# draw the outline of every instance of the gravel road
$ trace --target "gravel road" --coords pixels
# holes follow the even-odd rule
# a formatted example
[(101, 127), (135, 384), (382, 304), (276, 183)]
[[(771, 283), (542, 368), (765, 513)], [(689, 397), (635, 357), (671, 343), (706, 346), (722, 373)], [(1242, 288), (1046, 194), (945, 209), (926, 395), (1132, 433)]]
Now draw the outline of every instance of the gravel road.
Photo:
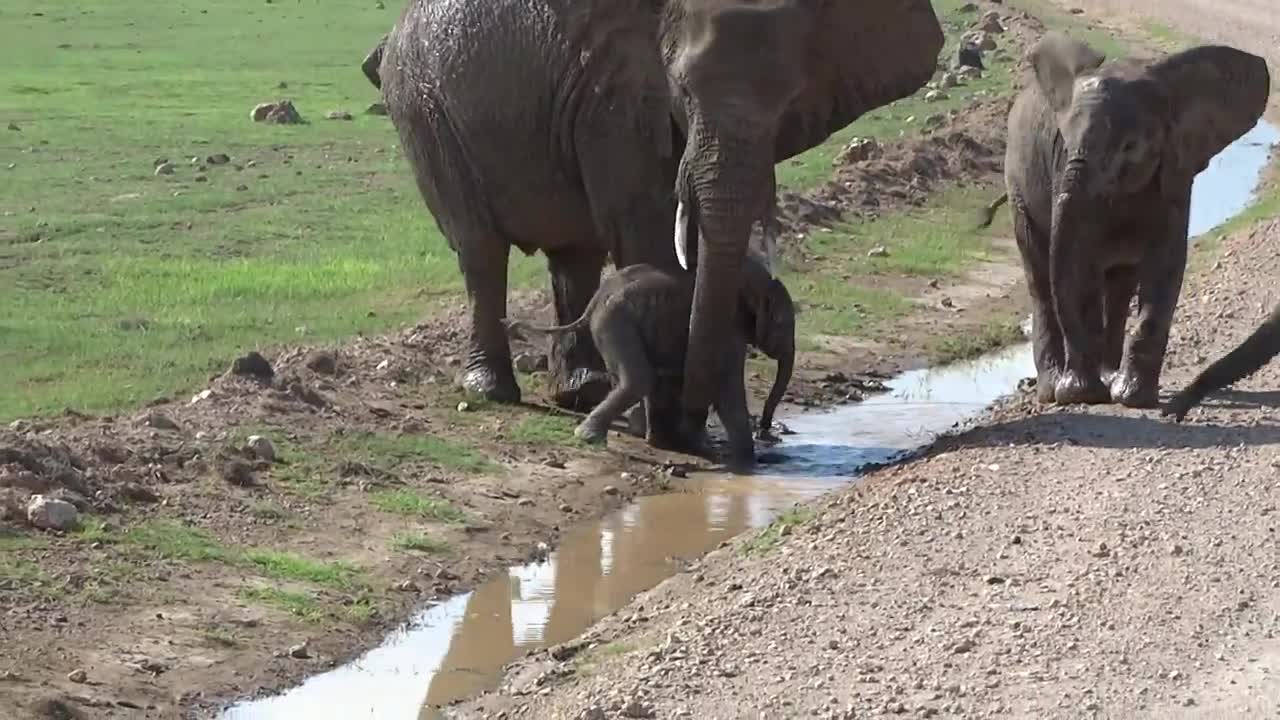
[[(1041, 411), (1018, 399), (998, 409), (982, 427), (947, 441), (927, 458), (878, 473), (856, 488), (826, 498), (767, 555), (747, 557), (737, 545), (719, 550), (589, 631), (579, 643), (518, 662), (501, 691), (456, 709), (457, 718), (858, 718), (877, 715), (922, 717), (1163, 718), (1275, 717), (1280, 706), (1280, 552), (1276, 538), (1280, 436), (1274, 410), (1280, 400), (1280, 362), (1174, 425), (1153, 412), (1084, 407)], [(1224, 239), (1216, 263), (1188, 276), (1166, 367), (1165, 389), (1185, 383), (1205, 363), (1236, 344), (1280, 297), (1280, 221), (1270, 221)], [(1280, 14), (1269, 0), (1071, 0), (1091, 13), (1119, 7), (1158, 18), (1184, 32), (1280, 57)]]

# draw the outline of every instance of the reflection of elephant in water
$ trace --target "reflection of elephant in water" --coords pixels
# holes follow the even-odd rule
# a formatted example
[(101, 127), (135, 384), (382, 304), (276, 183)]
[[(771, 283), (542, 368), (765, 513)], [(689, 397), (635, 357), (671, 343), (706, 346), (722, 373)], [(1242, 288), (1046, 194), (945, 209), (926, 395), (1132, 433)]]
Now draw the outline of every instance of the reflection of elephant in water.
[[(705, 420), (732, 327), (749, 233), (775, 209), (775, 163), (815, 146), (867, 111), (916, 92), (932, 76), (944, 36), (928, 0), (413, 0), (386, 39), (374, 73), (426, 204), (460, 260), (471, 314), (470, 343), (462, 385), (495, 400), (514, 401), (520, 397), (503, 328), (509, 247), (548, 255), (558, 323), (578, 317), (595, 291), (607, 255), (619, 268), (638, 263), (676, 269), (678, 256), (696, 266), (697, 285), (690, 317), (690, 351), (682, 402), (689, 423)], [(554, 401), (564, 406), (592, 405), (607, 387), (598, 355), (583, 332), (560, 336), (551, 356)], [(673, 217), (683, 251), (673, 251)]]
[[(577, 436), (590, 442), (605, 442), (610, 424), (629, 408), (643, 400), (650, 444), (673, 449), (700, 449), (701, 437), (671, 437), (673, 411), (678, 412), (678, 393), (689, 344), (686, 322), (694, 299), (694, 278), (681, 270), (667, 271), (639, 263), (622, 269), (604, 280), (580, 317), (567, 325), (545, 328), (511, 320), (505, 323), (513, 336), (525, 331), (558, 335), (588, 328), (615, 385), (611, 392), (576, 429)], [(738, 309), (739, 332), (717, 352), (729, 358), (712, 401), (726, 431), (735, 462), (750, 462), (755, 458), (744, 384), (744, 366), (748, 342), (778, 362), (777, 374), (764, 405), (759, 426), (766, 433), (789, 382), (794, 367), (795, 345), (795, 308), (789, 292), (757, 261), (748, 255)]]
[(1199, 374), (1194, 381), (1172, 398), (1161, 414), (1173, 415), (1178, 422), (1182, 421), (1188, 412), (1212, 392), (1226, 387), (1255, 373), (1280, 353), (1280, 305), (1277, 305), (1255, 331), (1239, 345)]
[[(1168, 335), (1185, 271), (1191, 182), (1214, 155), (1252, 128), (1266, 107), (1270, 77), (1264, 59), (1226, 46), (1200, 46), (1148, 63), (1125, 59), (1104, 64), (1102, 54), (1059, 33), (1048, 33), (1028, 53), (1037, 80), (1020, 93), (1009, 115), (1006, 180), (1016, 236), (1033, 302), (1034, 346), (1038, 397), (1043, 403), (1118, 402), (1133, 408), (1156, 405)], [(1136, 289), (1139, 307), (1137, 326), (1126, 341), (1125, 325)]]

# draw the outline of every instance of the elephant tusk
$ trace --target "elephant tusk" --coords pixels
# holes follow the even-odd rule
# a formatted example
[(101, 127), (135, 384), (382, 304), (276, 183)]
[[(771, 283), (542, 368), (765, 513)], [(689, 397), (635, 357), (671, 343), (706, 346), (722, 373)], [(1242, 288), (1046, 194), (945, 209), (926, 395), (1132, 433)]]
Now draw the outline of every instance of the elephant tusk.
[(772, 273), (776, 273), (777, 246), (780, 233), (780, 228), (776, 220), (768, 220), (763, 223), (762, 241), (764, 253), (763, 261), (766, 268)]
[(675, 250), (678, 262), (685, 271), (689, 270), (688, 257), (688, 238), (689, 212), (684, 202), (679, 201), (675, 218), (674, 237)]

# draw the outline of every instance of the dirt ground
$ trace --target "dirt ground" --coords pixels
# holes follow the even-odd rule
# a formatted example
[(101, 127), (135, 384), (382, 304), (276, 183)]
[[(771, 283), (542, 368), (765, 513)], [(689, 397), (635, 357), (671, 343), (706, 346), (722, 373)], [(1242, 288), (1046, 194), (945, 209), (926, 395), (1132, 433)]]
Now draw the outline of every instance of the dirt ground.
[[(1179, 426), (1153, 412), (1100, 407), (1039, 408), (1020, 395), (992, 410), (978, 427), (942, 440), (920, 459), (876, 472), (855, 487), (813, 504), (813, 518), (785, 529), (783, 541), (766, 556), (745, 556), (741, 539), (652, 590), (569, 645), (513, 664), (502, 689), (456, 709), (456, 718), (673, 718), (856, 717), (1219, 718), (1274, 717), (1279, 711), (1280, 554), (1276, 536), (1280, 432), (1274, 421), (1280, 366), (1274, 365), (1207, 402)], [(1279, 221), (1273, 219), (1223, 238), (1212, 259), (1187, 276), (1163, 377), (1166, 392), (1181, 385), (1250, 332), (1277, 300)], [(1275, 54), (1280, 17), (1260, 0), (1153, 0), (1123, 4), (1182, 30)], [(1071, 1), (1091, 12), (1107, 2)]]
[[(367, 649), (417, 607), (472, 588), (489, 573), (544, 554), (570, 524), (617, 509), (635, 496), (667, 490), (706, 461), (656, 452), (619, 433), (606, 451), (582, 448), (568, 436), (577, 418), (543, 407), (542, 349), (517, 344), (528, 408), (504, 408), (466, 401), (453, 384), (464, 339), (463, 307), (448, 304), (418, 326), (384, 337), (360, 338), (336, 347), (263, 348), (260, 357), (246, 353), (202, 387), (117, 416), (91, 416), (69, 409), (60, 417), (16, 421), (0, 433), (0, 718), (166, 718), (206, 713), (228, 700), (275, 691)], [(879, 387), (878, 379), (927, 362), (923, 350), (941, 322), (957, 335), (979, 331), (996, 318), (1020, 317), (1025, 308), (1009, 241), (1002, 241), (1003, 256), (959, 278), (847, 277), (850, 283), (888, 284), (916, 303), (905, 319), (857, 340), (802, 354), (787, 400), (794, 408), (856, 401)], [(935, 190), (965, 183), (994, 188), (1001, 164), (1003, 100), (935, 119), (927, 136), (886, 142), (875, 157), (836, 168), (833, 182), (804, 196), (783, 197), (786, 260), (801, 265), (813, 261), (803, 239), (844, 212), (869, 217), (922, 204)], [(25, 507), (33, 493), (60, 498), (78, 507), (83, 522), (77, 531), (39, 531), (27, 525)], [(513, 295), (511, 314), (544, 320), (552, 315), (545, 292)], [(753, 363), (749, 384), (760, 399), (772, 376)], [(249, 437), (268, 438), (274, 458), (252, 451)], [(1026, 38), (1028, 28), (1013, 20), (1008, 38)]]

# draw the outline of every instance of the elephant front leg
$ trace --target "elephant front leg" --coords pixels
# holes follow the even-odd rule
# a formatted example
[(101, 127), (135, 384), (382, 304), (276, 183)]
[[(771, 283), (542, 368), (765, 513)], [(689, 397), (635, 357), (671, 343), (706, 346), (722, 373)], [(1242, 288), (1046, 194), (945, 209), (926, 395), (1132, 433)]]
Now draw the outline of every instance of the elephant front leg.
[(730, 454), (730, 464), (735, 467), (750, 466), (755, 462), (755, 451), (754, 440), (751, 430), (751, 420), (746, 400), (745, 379), (745, 340), (740, 339), (730, 361), (726, 362), (725, 373), (715, 406), (716, 411), (725, 430), (729, 442)]
[(1111, 396), (1117, 402), (1132, 408), (1152, 408), (1158, 405), (1159, 383), (1170, 331), (1183, 280), (1187, 252), (1186, 219), (1185, 208), (1180, 219), (1175, 218), (1174, 227), (1181, 226), (1182, 232), (1170, 232), (1166, 241), (1155, 243), (1139, 268), (1138, 296), (1139, 304), (1138, 319), (1133, 333), (1127, 339), (1121, 370), (1111, 383)]
[(1108, 270), (1104, 277), (1105, 289), (1103, 308), (1101, 375), (1103, 382), (1110, 386), (1119, 374), (1123, 356), (1127, 322), (1129, 317), (1131, 303), (1137, 284), (1137, 275), (1136, 268), (1129, 266), (1119, 266)]
[[(582, 412), (601, 402), (610, 389), (609, 377), (604, 371), (604, 364), (589, 332), (585, 330), (575, 333), (563, 333), (553, 340), (548, 364), (552, 382), (552, 402), (561, 407)], [(580, 316), (598, 287), (605, 257), (603, 253), (580, 248), (548, 253), (557, 321), (560, 325), (570, 323)]]
[(1053, 306), (1063, 337), (1063, 369), (1054, 387), (1054, 400), (1059, 405), (1107, 403), (1111, 398), (1108, 387), (1102, 382), (1100, 368), (1101, 337), (1090, 333), (1090, 326), (1099, 327), (1101, 322), (1088, 323), (1082, 313), (1085, 306), (1083, 299), (1099, 291), (1100, 272), (1090, 256), (1097, 239), (1097, 225), (1092, 213), (1096, 211), (1082, 200), (1083, 192), (1062, 192), (1055, 198), (1050, 239), (1050, 277)]
[(1036, 392), (1037, 402), (1054, 403), (1054, 389), (1063, 365), (1063, 340), (1057, 318), (1053, 311), (1049, 277), (1048, 238), (1041, 234), (1036, 234), (1024, 212), (1018, 209), (1015, 202), (1014, 229), (1032, 304), (1032, 338), (1034, 362), (1037, 374)]
[(460, 384), (467, 391), (488, 400), (504, 403), (518, 403), (521, 399), (521, 391), (515, 379), (506, 332), (501, 323), (506, 313), (507, 273), (509, 248), (503, 243), (492, 242), (487, 247), (476, 243), (459, 243), (464, 250), (459, 255), (459, 262), (464, 278), (470, 314), (470, 328), (466, 361)]

